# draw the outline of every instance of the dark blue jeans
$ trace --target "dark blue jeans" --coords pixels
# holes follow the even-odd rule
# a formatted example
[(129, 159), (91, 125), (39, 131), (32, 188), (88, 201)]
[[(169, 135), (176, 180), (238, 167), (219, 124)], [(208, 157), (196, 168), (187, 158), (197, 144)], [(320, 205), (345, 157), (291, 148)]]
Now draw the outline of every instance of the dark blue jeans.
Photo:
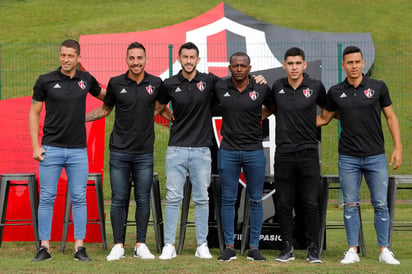
[(246, 180), (246, 187), (250, 205), (250, 237), (249, 246), (259, 248), (259, 241), (263, 219), (263, 213), (262, 198), (265, 175), (265, 170), (266, 160), (263, 150), (249, 151), (243, 151), (220, 149), (218, 152), (218, 168), (221, 185), (221, 214), (225, 245), (234, 245), (234, 231), (235, 209), (240, 173), (242, 167)]
[(307, 242), (319, 245), (320, 221), (319, 203), (320, 177), (320, 169), (318, 152), (315, 148), (289, 153), (276, 153), (275, 160), (275, 174), (277, 210), (281, 231), (282, 240), (293, 244), (293, 231), (294, 227), (293, 210), (295, 205), (295, 193), (298, 199), (296, 203), (300, 203), (303, 211), (304, 217), (305, 234)]
[(130, 189), (130, 175), (132, 175), (134, 186), (134, 197), (137, 207), (135, 212), (136, 228), (136, 242), (145, 243), (148, 223), (150, 215), (150, 193), (153, 181), (153, 153), (141, 154), (133, 154), (114, 152), (110, 152), (110, 175), (112, 195), (112, 201), (110, 213), (114, 239), (114, 243), (125, 243), (124, 225), (127, 217), (126, 212), (129, 205)]

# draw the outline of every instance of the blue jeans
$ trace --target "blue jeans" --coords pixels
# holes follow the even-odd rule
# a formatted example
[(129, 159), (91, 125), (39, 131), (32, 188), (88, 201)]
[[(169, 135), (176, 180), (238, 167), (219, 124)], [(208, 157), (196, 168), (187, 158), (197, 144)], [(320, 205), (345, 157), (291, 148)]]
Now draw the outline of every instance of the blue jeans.
[(166, 192), (165, 225), (165, 244), (175, 244), (177, 223), (179, 218), (179, 208), (183, 195), (183, 189), (186, 179), (187, 174), (192, 186), (192, 198), (195, 204), (195, 219), (197, 244), (207, 243), (209, 208), (209, 202), (208, 189), (210, 185), (211, 175), (211, 155), (209, 147), (184, 147), (170, 146), (167, 149), (166, 164)]
[(40, 198), (38, 214), (39, 228), (39, 234), (40, 240), (50, 240), (52, 220), (53, 216), (53, 207), (56, 196), (58, 181), (63, 168), (64, 167), (67, 173), (70, 196), (72, 203), (72, 213), (74, 225), (74, 238), (77, 240), (82, 240), (85, 238), (87, 217), (86, 194), (86, 190), (88, 174), (88, 165), (87, 148), (63, 148), (44, 145), (45, 152), (43, 161), (39, 163), (40, 189)]
[(218, 152), (218, 168), (221, 185), (221, 214), (225, 245), (234, 245), (234, 236), (235, 204), (237, 199), (237, 195), (240, 173), (242, 167), (247, 183), (246, 188), (250, 205), (250, 237), (249, 246), (259, 248), (259, 241), (263, 219), (263, 214), (262, 197), (265, 175), (265, 171), (266, 159), (263, 150), (249, 151), (243, 151), (220, 149)]
[(127, 219), (126, 212), (129, 206), (130, 193), (131, 189), (131, 174), (134, 182), (134, 197), (137, 207), (135, 212), (136, 228), (136, 242), (145, 243), (148, 223), (150, 215), (150, 194), (153, 181), (153, 153), (139, 154), (135, 154), (123, 153), (110, 151), (110, 176), (112, 195), (112, 201), (110, 213), (114, 239), (114, 243), (125, 243), (125, 232), (124, 225)]
[(371, 197), (371, 201), (374, 209), (374, 222), (379, 247), (385, 247), (389, 246), (388, 238), (389, 236), (389, 215), (387, 201), (388, 179), (387, 163), (385, 154), (363, 157), (358, 157), (339, 154), (339, 174), (345, 207), (344, 208), (344, 221), (347, 237), (347, 242), (350, 247), (358, 246), (358, 241), (360, 222), (358, 213), (359, 209), (360, 197), (359, 192), (363, 174), (369, 189)]

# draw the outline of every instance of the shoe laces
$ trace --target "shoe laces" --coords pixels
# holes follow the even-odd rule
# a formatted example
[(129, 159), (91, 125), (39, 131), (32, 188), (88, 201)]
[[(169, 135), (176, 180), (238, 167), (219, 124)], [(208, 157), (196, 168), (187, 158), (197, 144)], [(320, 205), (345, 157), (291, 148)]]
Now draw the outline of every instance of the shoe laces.
[(384, 254), (386, 253), (391, 256), (394, 257), (394, 253), (390, 250), (386, 248), (381, 252)]
[(170, 244), (166, 244), (164, 247), (164, 250), (168, 253), (173, 253), (174, 246)]
[(348, 249), (350, 250), (344, 252), (345, 257), (348, 253), (349, 255), (352, 254), (356, 254), (356, 251), (352, 248)]

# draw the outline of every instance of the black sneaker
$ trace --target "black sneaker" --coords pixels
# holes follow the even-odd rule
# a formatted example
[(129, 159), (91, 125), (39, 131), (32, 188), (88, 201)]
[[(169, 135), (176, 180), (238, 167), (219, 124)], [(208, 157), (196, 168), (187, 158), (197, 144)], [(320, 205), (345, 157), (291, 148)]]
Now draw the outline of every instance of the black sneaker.
[(221, 261), (229, 261), (237, 259), (236, 254), (236, 250), (231, 247), (226, 247), (222, 254), (218, 257), (218, 260)]
[(79, 261), (91, 261), (91, 258), (87, 255), (86, 250), (86, 248), (82, 247), (78, 247), (78, 251), (74, 254), (74, 260)]
[(39, 250), (37, 252), (35, 256), (32, 260), (35, 261), (42, 261), (46, 260), (51, 259), (51, 256), (48, 250), (45, 246), (41, 246)]
[(292, 261), (290, 260), (295, 260), (295, 257), (293, 251), (294, 251), (293, 246), (291, 246), (288, 242), (284, 242), (283, 244), (283, 248), (282, 248), (281, 252), (278, 257), (275, 258), (276, 261), (285, 262)]
[(266, 258), (262, 256), (257, 248), (254, 248), (249, 250), (247, 255), (247, 259), (257, 261), (265, 261), (266, 259)]
[(310, 263), (322, 263), (322, 261), (319, 255), (319, 251), (318, 247), (314, 245), (310, 245), (307, 249), (307, 261)]

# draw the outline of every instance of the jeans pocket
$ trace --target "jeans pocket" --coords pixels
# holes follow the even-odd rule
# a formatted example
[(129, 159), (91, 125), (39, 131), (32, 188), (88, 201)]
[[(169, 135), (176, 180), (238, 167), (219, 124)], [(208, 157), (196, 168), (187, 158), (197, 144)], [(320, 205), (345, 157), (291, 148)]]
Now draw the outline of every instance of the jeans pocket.
[(171, 146), (167, 147), (166, 159), (169, 160), (173, 159), (179, 152), (179, 147), (175, 146)]
[(47, 156), (47, 151), (49, 150), (49, 146), (47, 145), (43, 145), (41, 146), (44, 150), (43, 154), (42, 154), (44, 158), (43, 160), (44, 162), (44, 160)]
[(210, 155), (210, 151), (209, 147), (201, 147), (200, 149), (201, 153), (207, 156)]

